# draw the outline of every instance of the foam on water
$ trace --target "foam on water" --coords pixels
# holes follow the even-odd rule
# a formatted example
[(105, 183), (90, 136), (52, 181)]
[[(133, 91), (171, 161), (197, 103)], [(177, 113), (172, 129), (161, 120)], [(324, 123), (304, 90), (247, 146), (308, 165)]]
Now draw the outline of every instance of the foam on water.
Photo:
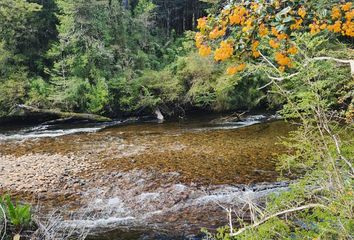
[(277, 119), (276, 115), (272, 115), (268, 116), (264, 115), (251, 115), (240, 121), (228, 121), (212, 124), (215, 126), (211, 126), (200, 128), (195, 128), (192, 130), (197, 131), (216, 130), (230, 130), (250, 126), (257, 124), (275, 119)]
[[(176, 222), (169, 222), (168, 217), (183, 213), (187, 214), (192, 212), (195, 214), (203, 214), (203, 209), (218, 209), (219, 214), (214, 214), (216, 219), (224, 216), (222, 206), (240, 211), (244, 205), (250, 202), (255, 202), (272, 192), (286, 190), (287, 184), (270, 184), (265, 184), (261, 187), (233, 186), (227, 185), (211, 186), (203, 188), (181, 184), (173, 184), (167, 188), (159, 188), (152, 192), (142, 192), (135, 194), (131, 194), (138, 191), (138, 187), (133, 187), (125, 190), (117, 189), (115, 193), (110, 198), (104, 199), (97, 199), (87, 206), (82, 207), (80, 211), (86, 213), (86, 218), (81, 216), (79, 220), (64, 221), (64, 226), (68, 227), (77, 228), (84, 227), (92, 232), (102, 231), (102, 229), (109, 230), (121, 228), (125, 226), (141, 228), (160, 226), (167, 227), (171, 224), (176, 224)], [(168, 207), (167, 205), (171, 198), (178, 198), (183, 194), (188, 196)], [(178, 225), (183, 227), (183, 225), (188, 223), (188, 219), (182, 218)], [(97, 192), (101, 195), (102, 191), (97, 188)], [(209, 219), (212, 215), (208, 213)]]
[(96, 132), (102, 129), (102, 127), (95, 127), (91, 128), (83, 128), (67, 129), (47, 130), (37, 129), (34, 131), (25, 132), (21, 133), (6, 135), (8, 134), (0, 134), (0, 141), (13, 140), (25, 140), (35, 138), (52, 138), (71, 134), (84, 133), (89, 133)]
[(89, 123), (83, 122), (70, 125), (62, 124), (55, 125), (45, 123), (37, 126), (29, 127), (22, 128), (18, 130), (4, 131), (0, 132), (0, 141), (19, 140), (24, 140), (40, 138), (53, 138), (72, 134), (87, 133), (93, 133), (101, 130), (106, 128), (122, 124), (123, 122), (119, 120), (114, 121), (102, 123)]
[[(24, 128), (14, 131), (5, 131), (0, 132), (0, 141), (20, 140), (24, 140), (40, 138), (53, 138), (62, 136), (66, 135), (84, 133), (91, 133), (99, 131), (103, 129), (129, 123), (134, 123), (138, 120), (133, 121), (129, 119), (124, 121), (118, 120), (110, 122), (102, 123), (87, 123), (83, 122), (82, 124), (78, 123), (74, 125), (68, 125), (62, 124), (56, 125), (46, 124), (46, 123), (36, 126), (32, 127)], [(251, 115), (240, 121), (229, 121), (213, 124), (207, 126), (199, 127), (192, 128), (187, 130), (197, 131), (220, 130), (236, 129), (249, 126), (274, 119), (278, 119), (276, 115)], [(141, 121), (144, 122), (152, 122), (150, 121)]]

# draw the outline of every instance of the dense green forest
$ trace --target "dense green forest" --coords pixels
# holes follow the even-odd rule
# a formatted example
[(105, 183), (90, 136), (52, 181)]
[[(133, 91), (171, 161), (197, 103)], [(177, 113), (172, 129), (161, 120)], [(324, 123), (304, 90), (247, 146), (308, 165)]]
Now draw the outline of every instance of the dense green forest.
[(67, 111), (97, 113), (109, 116), (118, 116), (125, 113), (132, 114), (150, 113), (158, 107), (166, 114), (182, 114), (186, 109), (197, 108), (220, 110), (239, 109), (249, 109), (270, 103), (263, 92), (255, 89), (264, 83), (259, 76), (248, 77), (248, 81), (237, 83), (224, 75), (224, 66), (215, 64), (211, 59), (200, 58), (194, 45), (194, 31), (197, 25), (197, 19), (209, 12), (215, 11), (222, 5), (198, 1), (173, 0), (107, 1), (82, 1), (56, 0), (20, 1), (6, 0), (0, 2), (0, 48), (1, 54), (0, 89), (2, 93), (0, 97), (0, 116), (9, 115), (17, 104), (25, 104), (41, 108), (53, 108)]

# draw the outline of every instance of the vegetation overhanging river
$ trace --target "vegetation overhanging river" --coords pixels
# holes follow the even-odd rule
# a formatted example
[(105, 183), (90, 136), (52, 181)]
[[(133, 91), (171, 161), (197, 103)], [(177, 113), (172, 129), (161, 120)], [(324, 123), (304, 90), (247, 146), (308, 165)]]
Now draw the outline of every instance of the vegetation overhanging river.
[(64, 217), (63, 221), (67, 225), (88, 229), (100, 239), (136, 239), (144, 235), (146, 239), (154, 239), (158, 236), (179, 237), (189, 237), (198, 235), (201, 227), (213, 229), (227, 222), (226, 215), (221, 206), (231, 206), (240, 210), (246, 199), (257, 199), (270, 193), (275, 189), (285, 187), (283, 183), (276, 183), (277, 177), (275, 166), (277, 157), (284, 149), (277, 142), (294, 127), (269, 115), (247, 115), (243, 121), (235, 122), (215, 121), (220, 115), (200, 116), (181, 121), (166, 122), (162, 124), (152, 121), (142, 121), (124, 125), (118, 121), (113, 124), (100, 124), (80, 123), (68, 125), (43, 125), (27, 127), (4, 127), (0, 129), (0, 193), (9, 192), (27, 200), (38, 207), (37, 211), (43, 216), (47, 216), (57, 208)]

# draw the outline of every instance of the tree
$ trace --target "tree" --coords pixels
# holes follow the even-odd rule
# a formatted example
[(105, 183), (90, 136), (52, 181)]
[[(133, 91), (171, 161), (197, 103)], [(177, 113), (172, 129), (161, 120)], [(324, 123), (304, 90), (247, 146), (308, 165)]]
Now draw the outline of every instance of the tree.
[(28, 86), (28, 69), (25, 63), (27, 58), (22, 53), (19, 46), (24, 43), (26, 38), (32, 33), (26, 30), (31, 17), (37, 12), (41, 10), (41, 6), (37, 4), (18, 0), (5, 0), (0, 2), (0, 50), (1, 54), (0, 61), (0, 90), (1, 94), (0, 99), (0, 116), (8, 114), (15, 105), (25, 101), (26, 94), (26, 90)]
[(115, 93), (111, 93), (110, 86), (116, 85), (115, 80), (125, 78), (132, 79), (137, 77), (137, 72), (151, 66), (149, 57), (154, 55), (159, 50), (155, 40), (151, 35), (153, 24), (150, 19), (155, 6), (149, 1), (143, 0), (139, 1), (135, 8), (130, 11), (123, 8), (120, 0), (104, 1), (80, 1), (56, 0), (59, 8), (59, 41), (47, 53), (54, 61), (54, 67), (50, 69), (53, 91), (52, 97), (55, 106), (68, 110), (98, 112), (110, 111), (118, 101), (111, 101), (111, 97), (120, 98)]
[[(283, 178), (299, 178), (290, 185), (289, 190), (269, 197), (265, 206), (252, 203), (246, 203), (251, 210), (252, 223), (240, 222), (242, 227), (234, 230), (231, 224), (228, 228), (220, 228), (216, 236), (207, 234), (211, 239), (271, 239), (286, 238), (311, 239), (350, 239), (353, 225), (353, 191), (352, 178), (354, 173), (351, 137), (352, 139), (353, 104), (352, 83), (354, 56), (352, 46), (343, 43), (353, 41), (354, 21), (354, 10), (351, 2), (342, 2), (327, 0), (317, 2), (292, 0), (293, 1), (262, 1), (250, 3), (245, 1), (225, 6), (218, 15), (199, 19), (198, 24), (200, 31), (195, 35), (196, 44), (202, 56), (207, 57), (213, 53), (213, 60), (227, 67), (227, 74), (246, 81), (250, 73), (266, 76), (268, 83), (260, 87), (259, 90), (267, 88), (282, 98), (283, 105), (280, 112), (288, 120), (295, 119), (298, 127), (284, 143), (289, 149), (289, 153), (282, 156), (277, 167), (282, 173)], [(343, 124), (345, 119), (348, 124)]]
[(215, 61), (221, 62), (231, 59), (239, 65), (230, 66), (227, 71), (231, 75), (244, 70), (246, 66), (243, 60), (247, 59), (251, 59), (255, 62), (260, 59), (262, 52), (272, 59), (275, 66), (283, 73), (286, 69), (289, 73), (293, 67), (292, 59), (298, 55), (298, 50), (292, 41), (294, 34), (299, 33), (309, 32), (314, 35), (324, 31), (329, 32), (346, 37), (354, 37), (354, 11), (350, 2), (341, 5), (336, 3), (339, 1), (323, 1), (316, 3), (310, 1), (294, 0), (287, 2), (283, 2), (277, 0), (269, 2), (263, 1), (250, 3), (245, 1), (235, 5), (227, 5), (218, 16), (210, 15), (206, 17), (198, 19), (198, 28), (200, 31), (195, 35), (196, 44), (202, 56), (208, 56), (213, 52)]

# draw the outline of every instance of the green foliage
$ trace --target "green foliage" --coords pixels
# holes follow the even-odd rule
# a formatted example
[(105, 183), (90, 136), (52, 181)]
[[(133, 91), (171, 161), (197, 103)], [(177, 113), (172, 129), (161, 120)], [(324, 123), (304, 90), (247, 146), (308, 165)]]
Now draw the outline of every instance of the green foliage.
[[(278, 169), (282, 174), (282, 179), (298, 179), (290, 185), (290, 189), (269, 197), (261, 214), (255, 214), (256, 222), (261, 221), (266, 216), (274, 216), (258, 226), (250, 228), (232, 239), (351, 239), (354, 224), (353, 219), (353, 170), (351, 165), (353, 157), (353, 130), (352, 125), (344, 125), (343, 121), (351, 110), (353, 102), (352, 95), (345, 91), (352, 83), (352, 79), (349, 64), (339, 66), (337, 62), (315, 59), (319, 56), (326, 56), (347, 59), (353, 59), (353, 51), (346, 46), (325, 35), (315, 37), (308, 34), (294, 35), (294, 41), (299, 49), (301, 55), (294, 59), (294, 74), (290, 77), (282, 74), (272, 85), (272, 94), (284, 105), (280, 113), (288, 120), (295, 119), (299, 127), (282, 143), (289, 149), (288, 153), (280, 157), (278, 164)], [(277, 70), (266, 61), (250, 67), (246, 71), (262, 71), (267, 76), (278, 76)], [(231, 239), (223, 233), (226, 228), (221, 228), (215, 235), (209, 233), (209, 239)], [(316, 207), (298, 211), (291, 211), (286, 214), (276, 215), (277, 213), (316, 203)], [(247, 226), (247, 222), (240, 225)], [(348, 122), (353, 121), (349, 117)]]
[(86, 96), (88, 100), (88, 104), (87, 108), (89, 112), (96, 113), (100, 113), (108, 103), (109, 101), (109, 92), (108, 87), (104, 79), (99, 79), (95, 85), (93, 87), (91, 84), (89, 94), (88, 92)]
[[(196, 27), (196, 20), (201, 14), (206, 5), (196, 0), (190, 1), (173, 1), (143, 0), (133, 1), (123, 8), (120, 0), (104, 1), (91, 0), (87, 1), (51, 0), (45, 1), (35, 0), (29, 1), (5, 0), (0, 3), (0, 89), (4, 93), (0, 98), (0, 115), (8, 115), (16, 104), (23, 103), (42, 108), (57, 108), (67, 111), (87, 112), (103, 114), (116, 115), (123, 111), (151, 111), (158, 107), (162, 107), (168, 112), (190, 104), (212, 106), (208, 103), (202, 103), (202, 97), (187, 94), (189, 86), (183, 76), (175, 78), (175, 67), (182, 58), (193, 52), (192, 33), (187, 38), (175, 35)], [(193, 98), (201, 100), (189, 101)], [(11, 89), (11, 84), (16, 86)]]
[(40, 107), (44, 107), (49, 104), (48, 99), (48, 98), (50, 91), (50, 87), (48, 83), (41, 78), (35, 78), (37, 79), (32, 79), (29, 84), (28, 97), (26, 104), (33, 106)]
[[(54, 105), (64, 109), (102, 113), (108, 109), (115, 109), (117, 106), (107, 106), (107, 104), (123, 102), (127, 103), (127, 100), (114, 99), (114, 101), (109, 101), (109, 93), (113, 91), (109, 87), (114, 80), (123, 76), (136, 82), (142, 82), (139, 78), (140, 72), (148, 68), (153, 68), (160, 63), (156, 59), (158, 44), (151, 34), (153, 26), (151, 21), (152, 13), (156, 7), (149, 1), (140, 1), (133, 10), (134, 16), (128, 11), (123, 11), (119, 0), (115, 0), (105, 4), (94, 1), (71, 1), (61, 0), (57, 2), (60, 11), (59, 18), (60, 24), (58, 28), (60, 41), (52, 47), (48, 54), (54, 61), (54, 67), (50, 70), (53, 93)], [(147, 107), (153, 104), (148, 90), (144, 90), (143, 94), (134, 97), (142, 99), (141, 105)], [(74, 96), (86, 90), (85, 101), (79, 101)], [(119, 84), (123, 91), (133, 93), (129, 89), (138, 84), (133, 82), (130, 87)], [(136, 105), (128, 105), (129, 109), (135, 109)], [(126, 96), (114, 96), (118, 98), (126, 98)]]
[(0, 77), (0, 107), (1, 105), (0, 112), (0, 116), (4, 116), (11, 112), (11, 111), (15, 105), (19, 104), (24, 103), (26, 94), (27, 84), (27, 76), (25, 72), (19, 71), (20, 72), (15, 72), (8, 75), (7, 79), (1, 79)]
[(149, 15), (156, 7), (156, 6), (152, 1), (148, 0), (139, 0), (137, 5), (134, 9), (134, 13), (136, 17), (137, 16), (145, 14)]
[(0, 39), (4, 41), (9, 49), (15, 50), (17, 45), (21, 39), (25, 34), (29, 34), (29, 32), (25, 31), (30, 17), (33, 13), (41, 10), (41, 6), (34, 3), (30, 3), (26, 1), (18, 0), (2, 0), (0, 4)]
[(16, 230), (20, 230), (26, 228), (30, 226), (32, 221), (31, 213), (31, 209), (30, 205), (17, 203), (14, 203), (11, 199), (9, 195), (5, 195), (0, 199), (0, 203), (4, 210), (7, 218), (11, 224)]

